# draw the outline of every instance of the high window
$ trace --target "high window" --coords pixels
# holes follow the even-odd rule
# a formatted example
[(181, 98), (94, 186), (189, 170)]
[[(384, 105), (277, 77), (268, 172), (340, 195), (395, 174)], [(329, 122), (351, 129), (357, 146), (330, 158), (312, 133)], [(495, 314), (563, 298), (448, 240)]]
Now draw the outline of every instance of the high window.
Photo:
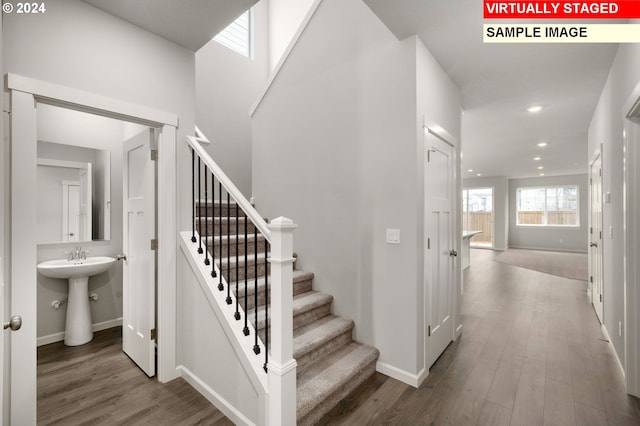
[(557, 187), (517, 188), (517, 225), (522, 226), (539, 226), (543, 225), (552, 226), (579, 226), (578, 205), (579, 207), (579, 194), (577, 186), (561, 186)]
[(253, 58), (252, 33), (252, 15), (251, 10), (248, 10), (214, 37), (213, 40), (249, 58)]

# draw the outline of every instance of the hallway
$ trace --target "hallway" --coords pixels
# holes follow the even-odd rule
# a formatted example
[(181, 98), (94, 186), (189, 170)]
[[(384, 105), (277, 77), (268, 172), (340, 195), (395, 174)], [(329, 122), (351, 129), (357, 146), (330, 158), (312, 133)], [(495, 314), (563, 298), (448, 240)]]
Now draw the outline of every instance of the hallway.
[(471, 250), (471, 267), (464, 271), (463, 334), (459, 341), (452, 343), (431, 369), (429, 376), (418, 390), (379, 374), (364, 384), (323, 419), (323, 424), (504, 425), (640, 425), (640, 400), (626, 395), (620, 371), (603, 335), (586, 293), (586, 282), (566, 279), (493, 261), (496, 251)]

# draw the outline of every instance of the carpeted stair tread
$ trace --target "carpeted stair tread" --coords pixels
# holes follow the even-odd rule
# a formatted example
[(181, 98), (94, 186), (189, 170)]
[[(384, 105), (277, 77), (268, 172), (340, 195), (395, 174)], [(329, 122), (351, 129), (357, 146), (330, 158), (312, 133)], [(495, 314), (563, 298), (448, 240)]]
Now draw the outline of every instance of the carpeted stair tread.
[(329, 315), (312, 323), (299, 328), (294, 331), (294, 340), (293, 344), (294, 358), (296, 359), (308, 352), (315, 349), (327, 340), (337, 335), (353, 329), (354, 324), (352, 320), (348, 320), (334, 315)]
[[(306, 281), (313, 280), (314, 276), (313, 272), (308, 272), (301, 270), (293, 270), (293, 274), (294, 296), (296, 295), (295, 288), (296, 284)], [(255, 287), (253, 279), (249, 279), (247, 287), (247, 295), (252, 296), (255, 292)], [(244, 280), (240, 280), (238, 283), (238, 297), (240, 298), (244, 297)], [(259, 293), (264, 291), (265, 281), (265, 277), (260, 277), (258, 280), (258, 291)], [(236, 282), (230, 284), (234, 290), (235, 288)], [(269, 284), (271, 287), (271, 276), (269, 276)]]
[[(205, 241), (209, 244), (215, 243), (216, 249), (220, 244), (221, 238), (223, 245), (231, 244), (232, 245), (237, 243), (241, 244), (245, 244), (246, 241), (250, 243), (256, 240), (254, 234), (248, 234), (246, 240), (243, 235), (236, 235), (232, 234), (228, 236), (224, 235), (221, 237), (217, 235), (213, 237), (209, 235), (210, 236), (203, 237), (203, 241)], [(264, 241), (265, 239), (263, 235), (259, 233), (258, 237), (258, 241)]]
[(297, 421), (309, 416), (311, 412), (327, 400), (338, 397), (342, 390), (348, 394), (351, 390), (348, 383), (362, 382), (366, 378), (358, 377), (365, 368), (377, 360), (379, 353), (377, 349), (354, 342), (352, 342), (343, 348), (331, 354), (305, 371), (297, 380)]
[[(294, 322), (294, 330), (296, 327), (296, 317), (300, 316), (315, 309), (332, 304), (333, 296), (315, 291), (309, 291), (293, 297), (293, 304), (292, 306)], [(256, 329), (261, 330), (264, 328), (265, 324), (264, 306), (260, 306), (258, 309), (258, 323)], [(255, 317), (255, 308), (249, 311), (248, 316), (252, 321)]]
[[(236, 219), (235, 215), (231, 215), (228, 217), (225, 215), (221, 217), (219, 216), (211, 217), (213, 216), (195, 216), (195, 225), (198, 226), (201, 220), (203, 225), (206, 223), (212, 222), (216, 224), (222, 223), (224, 224), (228, 223), (232, 224), (232, 229), (236, 222), (240, 223), (239, 224), (239, 231), (242, 232), (244, 231), (244, 222), (247, 220), (245, 216), (240, 216)], [(251, 220), (249, 220), (248, 225), (252, 224)], [(263, 218), (266, 223), (267, 219)]]
[(298, 328), (293, 332), (293, 355), (298, 364), (297, 374), (299, 375), (317, 361), (350, 342), (352, 332), (355, 322), (330, 314), (311, 323)]
[[(216, 257), (215, 260), (219, 266), (221, 259), (222, 261), (223, 268), (226, 268), (229, 263), (233, 269), (236, 265), (236, 256), (228, 257), (224, 256), (222, 258)], [(259, 253), (257, 257), (258, 263), (265, 263), (265, 253), (261, 252), (263, 253)], [(243, 267), (245, 263), (245, 259), (243, 255), (237, 256), (239, 267)], [(252, 265), (255, 263), (256, 259), (254, 255), (252, 255), (247, 257), (247, 265)]]

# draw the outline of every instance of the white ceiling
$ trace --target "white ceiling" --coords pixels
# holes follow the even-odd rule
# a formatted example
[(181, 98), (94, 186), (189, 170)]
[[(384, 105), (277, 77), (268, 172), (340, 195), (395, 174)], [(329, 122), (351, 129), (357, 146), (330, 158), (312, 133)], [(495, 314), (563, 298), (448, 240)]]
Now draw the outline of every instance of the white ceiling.
[[(486, 176), (533, 177), (544, 171), (546, 176), (580, 173), (586, 173), (588, 168), (587, 131), (595, 107), (617, 49), (617, 44), (482, 44), (482, 0), (364, 0), (400, 40), (416, 33), (461, 90), (464, 110), (462, 132), (463, 154), (463, 177), (475, 177), (478, 172)], [(534, 104), (542, 104), (546, 107), (537, 114), (525, 113), (525, 108)], [(546, 141), (549, 145), (543, 149), (536, 146), (539, 141)], [(540, 156), (543, 160), (533, 161), (534, 156)]]
[(215, 35), (259, 0), (81, 0), (106, 12), (195, 52), (212, 39)]

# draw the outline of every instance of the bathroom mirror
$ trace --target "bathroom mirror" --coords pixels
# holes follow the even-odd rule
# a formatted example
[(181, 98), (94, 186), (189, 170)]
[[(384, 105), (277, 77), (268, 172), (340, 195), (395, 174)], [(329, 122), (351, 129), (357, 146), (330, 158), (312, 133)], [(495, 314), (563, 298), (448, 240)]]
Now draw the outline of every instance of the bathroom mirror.
[(37, 141), (37, 230), (39, 243), (82, 242), (110, 239), (110, 151), (41, 141)]

